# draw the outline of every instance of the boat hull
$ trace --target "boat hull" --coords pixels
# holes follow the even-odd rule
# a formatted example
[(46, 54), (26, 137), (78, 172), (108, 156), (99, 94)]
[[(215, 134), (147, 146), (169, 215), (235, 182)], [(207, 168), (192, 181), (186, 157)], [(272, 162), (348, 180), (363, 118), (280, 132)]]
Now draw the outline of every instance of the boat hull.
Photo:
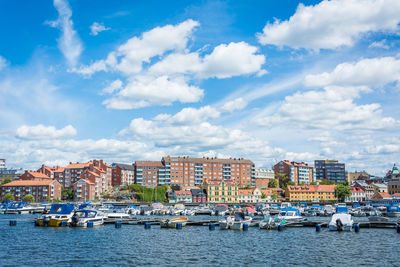
[[(343, 228), (342, 232), (343, 231), (352, 231), (352, 226), (350, 225), (344, 225)], [(338, 231), (338, 229), (336, 225), (334, 225), (330, 224), (329, 226), (329, 230), (332, 231)]]

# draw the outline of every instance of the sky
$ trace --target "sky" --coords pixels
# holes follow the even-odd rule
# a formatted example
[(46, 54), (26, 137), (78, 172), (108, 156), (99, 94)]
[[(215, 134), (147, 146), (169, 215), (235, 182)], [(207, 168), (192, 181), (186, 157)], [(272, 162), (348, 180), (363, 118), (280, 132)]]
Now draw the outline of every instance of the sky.
[(345, 163), (348, 171), (364, 170), (382, 176), (396, 163), (400, 163), (400, 26), (400, 0), (261, 1), (80, 1), (76, 0), (28, 1), (0, 1), (0, 158), (6, 158), (8, 166), (36, 169), (43, 165), (65, 165), (71, 162), (103, 159), (107, 162), (131, 163), (137, 160), (158, 160), (167, 155), (181, 156), (238, 157), (250, 159), (259, 167), (270, 167), (284, 159), (311, 163), (319, 159), (335, 159)]

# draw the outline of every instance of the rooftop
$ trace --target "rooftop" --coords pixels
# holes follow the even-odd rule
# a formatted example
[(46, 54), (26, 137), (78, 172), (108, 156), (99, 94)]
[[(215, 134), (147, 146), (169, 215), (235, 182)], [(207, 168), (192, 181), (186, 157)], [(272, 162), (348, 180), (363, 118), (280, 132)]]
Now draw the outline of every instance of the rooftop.
[(169, 156), (165, 157), (163, 157), (162, 160), (164, 162), (177, 162), (198, 163), (211, 163), (232, 164), (240, 164), (238, 163), (249, 164), (254, 165), (254, 163), (250, 160), (242, 158), (227, 158), (207, 157), (197, 158), (186, 156), (181, 157), (179, 156), (175, 157)]
[(31, 180), (15, 180), (11, 182), (6, 184), (2, 185), (2, 187), (11, 186), (44, 186), (49, 185), (56, 182), (56, 180), (41, 180), (37, 181)]

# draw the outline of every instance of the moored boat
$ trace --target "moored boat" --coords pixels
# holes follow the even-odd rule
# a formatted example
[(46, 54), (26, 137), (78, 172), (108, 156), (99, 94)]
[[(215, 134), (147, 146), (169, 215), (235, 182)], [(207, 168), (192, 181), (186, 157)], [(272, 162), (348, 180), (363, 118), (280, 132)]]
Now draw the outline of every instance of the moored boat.
[(30, 206), (27, 202), (23, 202), (19, 201), (21, 202), (13, 202), (8, 205), (4, 212), (6, 214), (28, 214), (32, 212), (34, 207)]
[(76, 210), (72, 216), (70, 226), (75, 227), (88, 227), (89, 223), (92, 226), (96, 226), (104, 224), (104, 220), (105, 216), (103, 212), (93, 209), (83, 209), (81, 210)]
[(339, 206), (336, 209), (336, 213), (332, 216), (330, 221), (329, 224), (329, 230), (332, 231), (350, 231), (352, 230), (353, 222), (352, 218), (350, 214), (348, 214), (348, 211), (347, 207)]
[(61, 226), (61, 222), (65, 221), (68, 225), (71, 221), (72, 216), (75, 209), (74, 205), (61, 203), (55, 203), (57, 204), (52, 204), (50, 210), (47, 214), (45, 214), (40, 218), (37, 219), (37, 222), (38, 226), (44, 226), (57, 227)]
[(278, 216), (278, 219), (282, 220), (291, 221), (297, 221), (305, 219), (300, 215), (300, 211), (298, 209), (290, 207), (288, 207), (283, 209), (282, 209)]
[(181, 227), (185, 227), (189, 219), (186, 217), (178, 217), (178, 218), (163, 220), (162, 219), (160, 224), (161, 228), (176, 228), (178, 223), (179, 223), (183, 226)]

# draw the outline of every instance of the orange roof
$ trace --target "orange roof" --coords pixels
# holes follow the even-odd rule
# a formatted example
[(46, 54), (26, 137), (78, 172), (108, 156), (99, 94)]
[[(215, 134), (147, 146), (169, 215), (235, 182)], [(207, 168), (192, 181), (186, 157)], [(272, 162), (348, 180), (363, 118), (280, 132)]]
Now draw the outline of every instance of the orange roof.
[(306, 163), (302, 162), (296, 162), (285, 160), (281, 161), (286, 164), (296, 166), (307, 167), (312, 168), (311, 166)]
[(49, 179), (51, 178), (43, 173), (39, 172), (28, 171), (27, 173), (36, 178), (40, 178)]
[(52, 180), (48, 179), (50, 180), (41, 180), (37, 181), (33, 180), (15, 180), (9, 183), (2, 185), (2, 187), (11, 186), (44, 186), (49, 185), (55, 182), (56, 182), (56, 180)]
[(361, 193), (365, 191), (361, 188), (359, 187), (351, 187), (351, 192), (358, 192)]
[(160, 161), (136, 161), (135, 164), (137, 167), (162, 167), (164, 166), (162, 162)]
[(272, 190), (268, 189), (262, 189), (260, 190), (261, 192), (262, 193), (268, 196), (268, 195), (272, 195), (272, 191), (271, 193)]
[(101, 172), (106, 173), (106, 171), (104, 171), (104, 170), (100, 168), (95, 166), (94, 169), (95, 169)]
[(385, 192), (379, 192), (378, 194), (383, 198), (391, 198), (392, 197), (389, 193)]
[(179, 191), (175, 191), (175, 194), (185, 194), (192, 195), (191, 192), (192, 191), (185, 191), (181, 190)]
[[(210, 185), (220, 185), (223, 180), (210, 180), (206, 181), (207, 184)], [(232, 180), (224, 180), (226, 186), (227, 185), (238, 185)]]
[(100, 175), (96, 173), (91, 171), (88, 171), (88, 173), (95, 176), (99, 176)]
[(89, 163), (71, 163), (64, 168), (66, 169), (82, 169), (89, 166)]
[(79, 181), (83, 181), (89, 184), (95, 185), (94, 184), (94, 183), (87, 179), (79, 179), (78, 181), (73, 184), (75, 184), (79, 182)]
[(327, 192), (334, 192), (335, 190), (336, 185), (318, 185), (318, 191)]
[(316, 192), (318, 188), (318, 186), (316, 185), (305, 185), (301, 186), (288, 186), (287, 189), (290, 192)]

